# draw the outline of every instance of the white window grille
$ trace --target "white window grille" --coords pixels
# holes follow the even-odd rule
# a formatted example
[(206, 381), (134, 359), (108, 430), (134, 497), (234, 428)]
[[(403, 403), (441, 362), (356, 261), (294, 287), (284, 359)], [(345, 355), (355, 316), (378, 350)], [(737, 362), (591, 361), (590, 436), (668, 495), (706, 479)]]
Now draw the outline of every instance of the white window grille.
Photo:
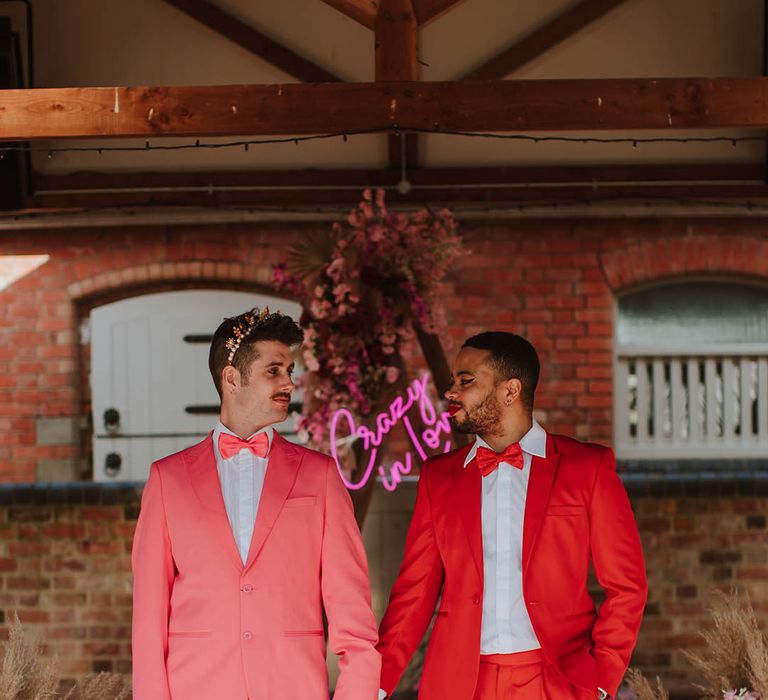
[(633, 459), (677, 458), (745, 458), (768, 457), (768, 291), (740, 285), (696, 282), (648, 289), (619, 299), (618, 310), (615, 375), (615, 445), (619, 457)]

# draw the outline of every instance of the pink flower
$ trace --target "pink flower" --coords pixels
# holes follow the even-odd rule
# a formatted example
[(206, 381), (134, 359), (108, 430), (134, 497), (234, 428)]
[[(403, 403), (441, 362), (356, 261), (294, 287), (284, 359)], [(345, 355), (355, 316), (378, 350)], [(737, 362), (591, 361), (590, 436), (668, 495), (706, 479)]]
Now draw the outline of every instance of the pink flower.
[(304, 350), (303, 357), (304, 363), (308, 371), (312, 372), (316, 372), (320, 369), (320, 365), (317, 359), (313, 353), (309, 350)]
[(340, 283), (333, 288), (333, 292), (336, 302), (340, 302), (345, 296), (351, 292), (351, 286), (345, 283)]
[(396, 382), (399, 377), (400, 373), (400, 369), (396, 367), (391, 366), (386, 369), (385, 377), (388, 383), (392, 384)]
[(344, 265), (344, 259), (341, 257), (337, 257), (326, 267), (326, 272), (331, 279), (335, 282), (339, 281)]

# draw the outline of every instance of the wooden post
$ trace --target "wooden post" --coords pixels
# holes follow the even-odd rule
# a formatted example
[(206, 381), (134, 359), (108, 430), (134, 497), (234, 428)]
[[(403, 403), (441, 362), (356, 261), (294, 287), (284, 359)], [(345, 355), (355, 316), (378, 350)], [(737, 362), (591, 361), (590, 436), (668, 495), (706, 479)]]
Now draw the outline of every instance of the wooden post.
[[(374, 27), (375, 35), (375, 80), (388, 82), (411, 81), (418, 81), (417, 56), (417, 22), (412, 0), (381, 0)], [(405, 158), (406, 163), (412, 167), (417, 166), (418, 152), (417, 134), (405, 134), (389, 136), (389, 166), (400, 168)]]

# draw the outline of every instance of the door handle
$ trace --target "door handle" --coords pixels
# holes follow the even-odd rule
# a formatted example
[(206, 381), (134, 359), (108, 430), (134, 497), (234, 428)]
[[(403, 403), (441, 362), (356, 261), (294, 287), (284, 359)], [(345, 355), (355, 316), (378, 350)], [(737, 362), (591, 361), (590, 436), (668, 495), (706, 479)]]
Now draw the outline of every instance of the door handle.
[(122, 465), (122, 457), (117, 453), (114, 452), (107, 454), (105, 458), (104, 469), (106, 475), (112, 477), (118, 476)]
[(114, 408), (107, 408), (103, 414), (103, 419), (104, 427), (107, 433), (112, 434), (120, 432), (120, 412)]

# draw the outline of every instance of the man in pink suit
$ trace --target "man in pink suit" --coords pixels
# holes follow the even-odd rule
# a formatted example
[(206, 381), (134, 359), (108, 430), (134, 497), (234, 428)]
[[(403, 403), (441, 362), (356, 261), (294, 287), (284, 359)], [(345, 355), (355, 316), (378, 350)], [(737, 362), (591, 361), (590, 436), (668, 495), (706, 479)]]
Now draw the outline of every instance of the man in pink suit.
[[(614, 696), (627, 667), (642, 617), (646, 595), (646, 576), (637, 528), (610, 449), (547, 433), (531, 416), (540, 367), (536, 351), (524, 338), (510, 333), (487, 332), (468, 339), (453, 365), (451, 386), (446, 393), (455, 430), (476, 435), (475, 442), (427, 461), (423, 467), (403, 562), (379, 630), (382, 661), (381, 697), (391, 694), (439, 605), (421, 677), (419, 700), (592, 700)], [(598, 611), (586, 588), (590, 563), (606, 595)]]
[(285, 441), (271, 426), (286, 419), (293, 386), (291, 346), (301, 342), (302, 332), (290, 317), (256, 310), (224, 321), (213, 336), (209, 364), (221, 401), (220, 419), (212, 434), (197, 445), (153, 463), (145, 489), (133, 546), (133, 700), (328, 700), (323, 612), (327, 615), (329, 647), (341, 657), (335, 700), (375, 700), (380, 669), (375, 618), (372, 613), (366, 559), (349, 498), (331, 458)]

